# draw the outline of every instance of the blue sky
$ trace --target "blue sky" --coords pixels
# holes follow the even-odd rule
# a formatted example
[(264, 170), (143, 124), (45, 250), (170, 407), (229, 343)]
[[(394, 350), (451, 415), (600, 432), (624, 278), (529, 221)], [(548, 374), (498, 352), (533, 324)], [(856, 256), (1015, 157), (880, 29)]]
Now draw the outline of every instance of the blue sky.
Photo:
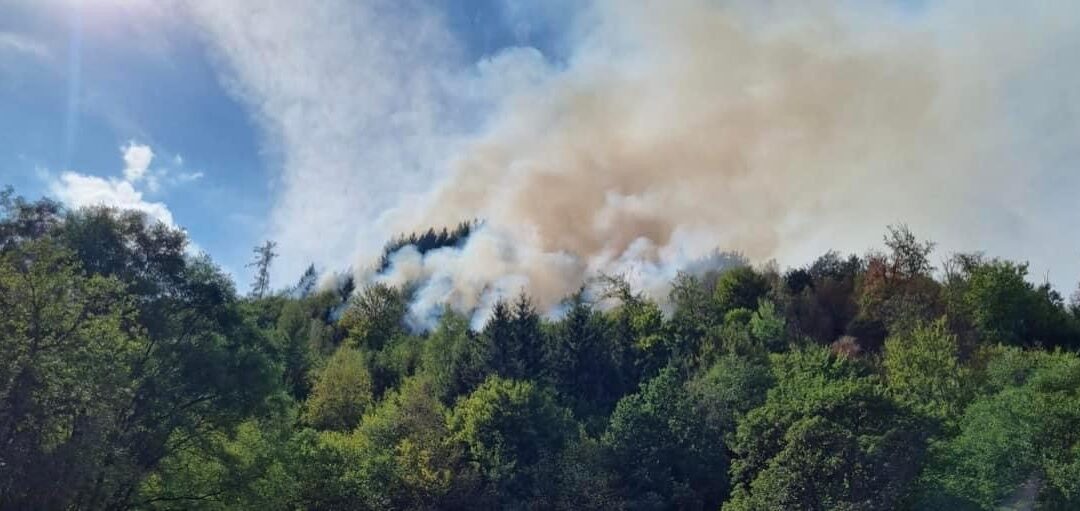
[[(472, 308), (528, 285), (552, 303), (595, 273), (635, 274), (639, 288), (661, 295), (676, 270), (716, 248), (743, 251), (757, 263), (803, 264), (830, 248), (859, 253), (878, 246), (885, 225), (902, 222), (939, 243), (939, 255), (975, 250), (1032, 263), (1032, 281), (1050, 280), (1067, 294), (1080, 276), (1080, 213), (1073, 203), (1080, 184), (1080, 70), (1070, 62), (1080, 49), (1080, 6), (1065, 0), (1028, 5), (1005, 0), (764, 2), (511, 0), (324, 0), (317, 2), (258, 0), (8, 0), (0, 3), (0, 180), (28, 196), (51, 195), (74, 205), (103, 202), (137, 208), (187, 229), (193, 241), (246, 286), (251, 247), (268, 238), (280, 242), (273, 284), (288, 285), (312, 262), (323, 270), (352, 270), (360, 280), (428, 278), (428, 300)], [(485, 218), (484, 232), (458, 251), (403, 255), (390, 276), (373, 276), (366, 270), (388, 237), (400, 231)]]
[[(281, 164), (280, 148), (273, 147), (251, 112), (230, 90), (209, 44), (179, 8), (156, 7), (143, 0), (14, 1), (0, 3), (0, 183), (10, 184), (25, 196), (50, 195), (50, 186), (65, 171), (115, 180), (123, 176), (125, 147), (134, 144), (150, 147), (154, 155), (149, 169), (186, 177), (150, 190), (142, 182), (135, 185), (145, 201), (165, 203), (177, 224), (187, 229), (194, 242), (242, 280), (249, 274), (244, 268), (252, 247), (269, 234), (266, 223), (274, 199), (276, 175)], [(507, 46), (525, 44), (559, 55), (558, 41), (548, 13), (539, 13), (526, 24), (512, 2), (497, 0), (446, 3), (446, 23), (466, 44), (467, 59), (480, 59)]]
[(50, 182), (65, 170), (107, 178), (120, 178), (125, 165), (121, 148), (131, 143), (149, 146), (154, 154), (151, 169), (162, 169), (175, 176), (185, 174), (202, 177), (143, 191), (145, 201), (166, 203), (178, 224), (187, 228), (195, 241), (230, 268), (242, 268), (248, 248), (260, 236), (261, 220), (269, 206), (267, 179), (273, 156), (262, 151), (257, 130), (246, 111), (225, 92), (200, 40), (183, 26), (162, 26), (164, 33), (139, 33), (139, 12), (126, 12), (121, 5), (51, 4), (44, 2), (6, 2), (0, 9), (0, 32), (25, 42), (31, 50), (0, 45), (0, 181), (14, 185), (20, 194), (35, 196), (50, 193)]

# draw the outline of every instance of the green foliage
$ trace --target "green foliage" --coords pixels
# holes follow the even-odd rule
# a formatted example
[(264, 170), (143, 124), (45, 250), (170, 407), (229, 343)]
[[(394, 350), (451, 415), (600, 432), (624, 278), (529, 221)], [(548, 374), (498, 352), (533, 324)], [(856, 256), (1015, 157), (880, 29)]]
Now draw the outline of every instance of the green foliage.
[(897, 507), (909, 492), (909, 487), (917, 472), (924, 445), (919, 422), (913, 414), (890, 399), (866, 368), (821, 349), (809, 349), (772, 357), (776, 386), (770, 390), (765, 403), (741, 418), (731, 446), (738, 457), (731, 468), (734, 489), (731, 500), (724, 504), (724, 510), (782, 509), (888, 509)]
[(971, 325), (979, 337), (988, 341), (1019, 345), (1039, 344), (1049, 346), (1075, 345), (1080, 334), (1076, 319), (1068, 314), (1060, 296), (1045, 286), (1036, 287), (1027, 281), (1028, 265), (993, 259), (988, 260), (976, 255), (961, 255), (954, 259), (956, 270), (950, 275), (947, 293), (952, 305)]
[(477, 474), (479, 483), (475, 494), (476, 502), (489, 502), (504, 507), (525, 501), (536, 501), (547, 496), (535, 491), (543, 487), (540, 482), (551, 476), (550, 463), (577, 434), (576, 427), (568, 410), (559, 406), (550, 393), (530, 382), (514, 381), (492, 376), (468, 396), (457, 403), (448, 419), (451, 440), (464, 448), (467, 469)]
[(868, 351), (877, 351), (886, 336), (905, 332), (921, 322), (930, 321), (942, 315), (941, 285), (932, 278), (929, 257), (934, 245), (930, 242), (919, 242), (905, 226), (896, 228), (890, 227), (884, 241), (891, 251), (886, 254), (872, 254), (868, 259), (866, 269), (860, 280), (857, 292), (857, 301), (860, 311), (849, 326), (849, 333), (858, 339), (860, 347)]
[(725, 312), (740, 308), (750, 310), (756, 309), (759, 301), (766, 296), (770, 288), (768, 280), (749, 266), (744, 266), (730, 269), (721, 274), (716, 284), (714, 295), (718, 310)]
[(864, 272), (863, 261), (854, 255), (844, 260), (835, 252), (829, 252), (819, 258), (807, 268), (802, 268), (790, 271), (784, 276), (784, 288), (779, 305), (783, 305), (788, 322), (798, 331), (822, 344), (829, 344), (845, 334), (858, 335), (849, 330), (849, 325), (859, 312), (855, 294), (856, 284)]
[(329, 359), (316, 378), (311, 395), (307, 401), (303, 416), (304, 422), (320, 430), (348, 431), (356, 426), (365, 411), (373, 403), (371, 377), (367, 369), (364, 358), (359, 351), (347, 347), (341, 347)]
[[(801, 269), (754, 271), (741, 256), (720, 255), (674, 280), (667, 302), (651, 301), (619, 276), (587, 283), (554, 311), (538, 310), (524, 292), (510, 303), (500, 302), (481, 331), (470, 329), (470, 317), (447, 308), (432, 331), (410, 331), (410, 293), (418, 284), (360, 286), (347, 277), (333, 290), (316, 291), (314, 266), (289, 291), (242, 298), (209, 258), (188, 255), (186, 234), (138, 214), (101, 208), (67, 211), (51, 201), (27, 202), (7, 190), (0, 200), (0, 509), (728, 509), (1076, 509), (1080, 501), (1080, 357), (1061, 349), (1080, 347), (1080, 315), (1049, 287), (1027, 283), (1027, 265), (963, 254), (949, 261), (939, 283), (928, 260), (932, 244), (918, 241), (906, 228), (889, 229), (886, 252), (843, 258), (832, 252)], [(402, 238), (422, 252), (456, 242), (472, 231)]]
[(278, 349), (283, 355), (283, 382), (292, 396), (298, 399), (305, 399), (310, 391), (310, 373), (321, 350), (312, 346), (312, 328), (318, 328), (318, 323), (314, 322), (302, 305), (305, 302), (297, 300), (285, 303), (280, 311), (275, 327), (275, 338)]
[[(1080, 358), (1073, 354), (1060, 353), (1037, 357), (1033, 368), (1024, 368), (1022, 381), (976, 400), (965, 412), (960, 421), (960, 433), (956, 436), (934, 446), (931, 460), (923, 475), (923, 502), (932, 505), (940, 502), (961, 503), (973, 509), (992, 509), (1019, 494), (1022, 485), (1033, 484), (1040, 504), (1048, 509), (1070, 509), (1080, 505), (1080, 495), (1075, 478), (1080, 442), (1076, 427), (1080, 422)], [(1015, 368), (1014, 361), (1006, 361)]]
[(607, 453), (603, 446), (594, 438), (583, 436), (574, 439), (566, 445), (550, 469), (551, 479), (542, 483), (552, 497), (542, 502), (543, 506), (534, 506), (540, 508), (566, 510), (599, 510), (616, 509), (626, 506), (615, 485), (613, 472), (605, 468)]
[(242, 423), (230, 434), (219, 430), (209, 434), (163, 460), (161, 466), (143, 482), (136, 503), (137, 508), (152, 509), (261, 510), (288, 509), (300, 500), (300, 483), (294, 470), (290, 440), (291, 431), (285, 422), (257, 421), (253, 420)]
[(970, 372), (958, 360), (958, 342), (956, 337), (947, 331), (945, 320), (940, 320), (933, 323), (918, 326), (911, 332), (886, 340), (883, 364), (889, 390), (901, 401), (929, 416), (950, 424), (959, 416), (967, 402), (970, 391), (969, 384), (971, 377)]
[(347, 332), (347, 344), (355, 348), (374, 351), (380, 350), (398, 336), (404, 334), (404, 323), (407, 307), (404, 297), (399, 290), (380, 283), (376, 283), (366, 287), (354, 295), (341, 319), (341, 325)]
[(468, 319), (451, 311), (447, 311), (442, 317), (435, 331), (426, 342), (422, 356), (422, 365), (424, 373), (430, 380), (434, 392), (445, 404), (450, 404), (459, 396), (469, 393), (483, 382), (487, 375), (491, 356), (490, 347), (485, 338), (475, 335), (469, 329)]
[(1032, 300), (1033, 288), (1025, 279), (1028, 266), (996, 261), (973, 266), (969, 271), (967, 288), (962, 297), (967, 310), (971, 311), (971, 318), (975, 327), (988, 339), (1006, 343), (1017, 343), (1024, 340), (1025, 322), (1031, 320), (1030, 313), (1034, 304)]
[(728, 313), (723, 324), (710, 330), (707, 334), (702, 345), (699, 349), (698, 366), (707, 367), (724, 355), (734, 355), (742, 357), (758, 359), (765, 357), (766, 352), (763, 346), (752, 336), (749, 323), (753, 313), (745, 309), (738, 309)]
[(51, 232), (60, 224), (62, 217), (62, 208), (58, 202), (48, 199), (41, 199), (37, 201), (29, 201), (22, 197), (16, 195), (12, 187), (8, 186), (0, 190), (0, 252), (5, 252), (16, 247), (25, 241), (38, 240)]
[(459, 223), (453, 230), (443, 229), (437, 233), (433, 227), (423, 234), (412, 233), (408, 235), (400, 235), (386, 244), (379, 261), (379, 270), (387, 270), (391, 264), (391, 256), (396, 252), (404, 247), (411, 246), (420, 254), (424, 254), (429, 251), (444, 247), (454, 246), (464, 242), (475, 228), (479, 225), (477, 221)]
[(734, 432), (737, 418), (764, 403), (767, 392), (774, 382), (773, 376), (768, 366), (743, 357), (730, 355), (721, 358), (704, 372), (687, 382), (687, 391), (697, 413), (708, 423), (726, 432)]
[[(665, 321), (664, 315), (658, 304), (630, 291), (629, 285), (622, 281), (623, 288), (616, 297), (621, 303), (606, 314), (594, 314), (582, 301), (579, 294), (572, 301), (572, 307), (562, 325), (574, 326), (562, 332), (565, 345), (574, 345), (572, 339), (585, 336), (575, 334), (574, 331), (588, 332), (589, 346), (612, 357), (611, 376), (597, 383), (607, 387), (607, 391), (597, 394), (606, 396), (604, 412), (609, 413), (617, 399), (643, 379), (654, 374), (667, 365), (674, 351), (684, 352), (688, 350), (677, 345), (671, 333), (672, 328)], [(589, 351), (574, 350), (579, 356), (588, 359), (607, 360)], [(617, 385), (604, 384), (607, 380)]]
[(723, 325), (713, 328), (706, 334), (697, 359), (699, 367), (708, 367), (722, 357), (732, 355), (748, 359), (763, 361), (769, 353), (781, 352), (788, 348), (788, 337), (784, 317), (780, 315), (771, 301), (762, 300), (756, 311), (741, 308), (732, 310), (725, 314)]
[(750, 334), (767, 350), (774, 353), (782, 351), (786, 346), (786, 320), (778, 311), (776, 306), (770, 301), (762, 300), (749, 322)]
[[(81, 464), (79, 468), (48, 462), (31, 450), (9, 449), (8, 467), (33, 466), (44, 473), (55, 470), (69, 475), (36, 475), (37, 481), (26, 481), (17, 493), (52, 500), (46, 507), (124, 507), (130, 505), (142, 480), (168, 456), (212, 430), (231, 427), (251, 415), (269, 410), (280, 377), (273, 347), (236, 298), (231, 283), (206, 259), (185, 256), (185, 234), (158, 223), (150, 224), (143, 214), (93, 208), (65, 214), (61, 221), (40, 223), (29, 219), (6, 219), (17, 237), (4, 257), (18, 258), (20, 247), (39, 247), (36, 257), (9, 261), (9, 266), (25, 268), (32, 260), (49, 261), (40, 277), (61, 279), (51, 284), (29, 281), (34, 299), (4, 305), (5, 315), (27, 305), (40, 309), (32, 313), (30, 335), (8, 335), (15, 351), (37, 352), (33, 340), (55, 328), (69, 328), (47, 347), (57, 349), (58, 359), (21, 358), (28, 366), (8, 376), (14, 392), (2, 413), (10, 417), (21, 417), (34, 399), (19, 390), (40, 385), (35, 374), (59, 374), (80, 384), (49, 403), (47, 417), (53, 414), (66, 425), (50, 433), (46, 443), (63, 442), (66, 435), (80, 440), (66, 443), (64, 456)], [(7, 430), (39, 434), (35, 421), (19, 418)], [(100, 324), (99, 330), (79, 340), (79, 324)], [(92, 297), (79, 294), (84, 282), (106, 294)], [(112, 319), (120, 333), (105, 331), (105, 321), (119, 313), (124, 319)], [(108, 394), (84, 406), (77, 404), (89, 394)], [(55, 318), (42, 317), (50, 307), (58, 307)], [(16, 208), (23, 213), (37, 215), (38, 208)], [(101, 390), (98, 381), (108, 381), (109, 392)], [(85, 363), (92, 363), (94, 374), (86, 374)], [(63, 491), (49, 488), (63, 480)], [(74, 313), (77, 322), (62, 317)], [(45, 226), (39, 231), (25, 226)]]
[(491, 362), (494, 372), (506, 378), (519, 379), (534, 379), (542, 375), (544, 358), (544, 341), (540, 327), (540, 318), (526, 295), (521, 294), (513, 305), (500, 301), (494, 305), (491, 316), (482, 334), (491, 348)]
[[(602, 438), (602, 444), (607, 449), (612, 469), (618, 474), (616, 483), (628, 509), (646, 509), (672, 506), (682, 509), (708, 509), (720, 506), (727, 491), (728, 454), (722, 447), (725, 426), (731, 426), (732, 418), (726, 415), (725, 403), (709, 402), (707, 396), (687, 391), (674, 369), (668, 368), (642, 386), (641, 391), (623, 398), (612, 414), (609, 426)], [(699, 391), (708, 387), (701, 384)]]
[(447, 410), (435, 396), (429, 382), (421, 379), (409, 379), (365, 416), (357, 433), (364, 451), (363, 464), (379, 464), (386, 473), (387, 483), (376, 497), (368, 499), (373, 503), (388, 502), (392, 508), (431, 508), (454, 497), (455, 484), (454, 474), (460, 466), (463, 450), (448, 440), (449, 432), (446, 423)]
[(632, 351), (648, 351), (651, 347), (635, 344), (635, 340), (649, 337), (649, 312), (638, 308), (638, 304), (625, 304), (615, 312), (617, 322), (624, 327), (624, 337), (610, 335), (608, 322), (604, 316), (594, 310), (578, 296), (571, 303), (565, 318), (549, 333), (545, 353), (545, 363), (548, 379), (570, 405), (577, 417), (584, 419), (591, 432), (601, 429), (609, 413), (624, 392), (627, 374), (636, 370), (632, 365)]
[(396, 338), (380, 351), (373, 353), (368, 353), (369, 360), (368, 364), (373, 375), (373, 388), (376, 396), (382, 396), (386, 391), (398, 387), (404, 379), (417, 373), (422, 361), (425, 340), (418, 336), (401, 336)]
[(429, 383), (423, 380), (409, 379), (363, 416), (359, 427), (349, 433), (301, 431), (289, 443), (286, 459), (298, 487), (295, 507), (309, 509), (432, 509), (442, 504), (448, 507), (463, 507), (466, 503), (462, 498), (473, 485), (454, 473), (460, 473), (461, 450), (447, 439), (446, 408), (434, 397)]
[(716, 302), (712, 297), (707, 283), (702, 278), (686, 273), (680, 273), (672, 283), (672, 288), (669, 299), (675, 308), (669, 325), (672, 332), (684, 342), (691, 343), (696, 339), (700, 339), (709, 329), (720, 323), (723, 311), (719, 310)]
[(51, 508), (64, 506), (94, 486), (93, 472), (112, 455), (108, 440), (121, 431), (129, 413), (136, 387), (129, 374), (147, 343), (132, 323), (135, 308), (117, 280), (99, 276), (85, 277), (71, 254), (47, 239), (27, 242), (0, 255), (0, 366), (0, 446), (0, 508)]

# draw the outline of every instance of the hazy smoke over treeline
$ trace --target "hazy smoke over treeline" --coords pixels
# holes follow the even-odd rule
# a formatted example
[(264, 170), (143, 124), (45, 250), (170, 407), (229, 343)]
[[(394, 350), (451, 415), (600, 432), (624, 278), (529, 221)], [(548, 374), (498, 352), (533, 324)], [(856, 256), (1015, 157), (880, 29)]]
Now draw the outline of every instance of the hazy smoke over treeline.
[[(241, 84), (240, 94), (256, 106), (285, 146), (282, 194), (275, 229), (289, 269), (311, 260), (341, 264), (326, 252), (351, 253), (353, 268), (371, 268), (389, 235), (477, 218), (486, 221), (460, 246), (420, 253), (407, 247), (393, 255), (388, 272), (359, 271), (360, 280), (423, 281), (415, 307), (419, 314), (447, 304), (470, 311), (527, 287), (541, 307), (550, 307), (595, 274), (624, 272), (638, 288), (660, 296), (677, 270), (719, 248), (743, 251), (750, 259), (800, 263), (828, 246), (861, 250), (875, 243), (885, 224), (902, 221), (956, 249), (971, 244), (1012, 245), (1047, 235), (1039, 215), (1069, 201), (1052, 190), (1077, 181), (1060, 163), (1074, 154), (1077, 129), (1079, 71), (1059, 67), (1063, 51), (1080, 49), (1076, 11), (1066, 1), (1023, 8), (1010, 2), (945, 2), (926, 6), (903, 2), (728, 2), (680, 0), (590, 3), (573, 18), (564, 59), (554, 59), (528, 48), (511, 48), (473, 63), (464, 58), (438, 16), (420, 2), (399, 8), (378, 1), (366, 4), (350, 24), (325, 34), (307, 34), (303, 21), (286, 18), (287, 6), (271, 4), (244, 25), (227, 22), (239, 12), (208, 4), (195, 4)], [(316, 42), (257, 56), (263, 26)], [(318, 77), (346, 67), (325, 84), (266, 78), (276, 59), (288, 69)], [(367, 48), (355, 61), (326, 59), (323, 54), (349, 44)], [(1077, 265), (1048, 259), (1035, 266), (1071, 280)], [(329, 226), (319, 231), (320, 242), (299, 231), (313, 224)], [(1075, 243), (1059, 241), (1059, 252), (1076, 251)], [(323, 6), (314, 16), (332, 16), (335, 8)], [(339, 102), (351, 118), (332, 111)], [(395, 31), (417, 37), (390, 38)]]

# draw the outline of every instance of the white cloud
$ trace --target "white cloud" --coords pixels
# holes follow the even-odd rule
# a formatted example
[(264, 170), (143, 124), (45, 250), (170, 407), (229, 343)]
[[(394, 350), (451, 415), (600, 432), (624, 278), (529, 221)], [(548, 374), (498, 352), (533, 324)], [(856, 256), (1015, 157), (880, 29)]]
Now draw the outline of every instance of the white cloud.
[(125, 146), (121, 147), (125, 167), (123, 171), (124, 178), (130, 182), (137, 182), (145, 177), (154, 157), (154, 153), (150, 147), (146, 145), (137, 144), (132, 140)]
[(68, 171), (62, 173), (59, 178), (50, 184), (50, 193), (69, 206), (75, 208), (101, 205), (123, 209), (129, 209), (144, 212), (151, 218), (162, 222), (170, 226), (176, 227), (172, 214), (165, 204), (160, 202), (151, 202), (144, 199), (142, 192), (136, 190), (131, 182), (112, 178), (105, 178)]
[(46, 45), (36, 40), (24, 35), (8, 32), (0, 32), (0, 51), (10, 51), (27, 55), (39, 58), (47, 59), (51, 57), (51, 53)]
[(183, 172), (179, 174), (174, 178), (177, 183), (187, 183), (201, 179), (204, 177), (204, 173), (200, 171), (196, 171), (194, 172)]
[[(57, 179), (46, 173), (42, 175), (49, 183), (50, 193), (69, 206), (75, 208), (100, 205), (143, 212), (151, 218), (177, 228), (172, 214), (165, 203), (148, 200), (143, 192), (157, 192), (163, 184), (172, 185), (195, 181), (203, 177), (203, 172), (188, 172), (170, 173), (167, 168), (151, 169), (155, 154), (150, 146), (132, 141), (120, 148), (124, 166), (119, 177), (102, 177), (66, 170)], [(201, 250), (192, 242), (192, 250)]]

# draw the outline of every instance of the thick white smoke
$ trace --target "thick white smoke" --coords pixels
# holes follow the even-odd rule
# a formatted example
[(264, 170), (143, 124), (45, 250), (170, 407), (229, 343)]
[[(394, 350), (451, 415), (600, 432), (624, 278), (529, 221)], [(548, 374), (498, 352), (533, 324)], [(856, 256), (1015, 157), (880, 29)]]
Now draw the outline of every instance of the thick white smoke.
[(947, 2), (917, 7), (904, 2), (732, 2), (677, 0), (590, 3), (567, 33), (572, 50), (567, 61), (553, 62), (530, 48), (514, 48), (478, 62), (465, 61), (436, 11), (424, 4), (324, 3), (301, 16), (291, 12), (297, 4), (270, 4), (254, 12), (204, 2), (196, 9), (225, 57), (241, 96), (252, 104), (283, 146), (285, 163), (276, 231), (290, 272), (311, 260), (340, 265), (339, 254), (350, 253), (354, 268), (370, 268), (388, 234), (482, 218), (486, 222), (464, 245), (421, 254), (407, 247), (394, 255), (388, 273), (359, 270), (360, 280), (423, 281), (414, 310), (421, 316), (447, 303), (460, 310), (482, 310), (496, 298), (527, 289), (542, 308), (550, 308), (592, 275), (624, 272), (637, 287), (661, 298), (676, 270), (719, 247), (743, 251), (753, 260), (801, 263), (829, 248), (860, 251), (876, 243), (884, 225), (902, 221), (950, 249), (986, 248), (1003, 256), (1033, 259), (1036, 268), (1068, 283), (1080, 269), (1080, 246), (1064, 234), (1080, 222), (1062, 187), (1076, 189), (1080, 73), (1065, 57), (1080, 48), (1080, 11), (1071, 2)]

